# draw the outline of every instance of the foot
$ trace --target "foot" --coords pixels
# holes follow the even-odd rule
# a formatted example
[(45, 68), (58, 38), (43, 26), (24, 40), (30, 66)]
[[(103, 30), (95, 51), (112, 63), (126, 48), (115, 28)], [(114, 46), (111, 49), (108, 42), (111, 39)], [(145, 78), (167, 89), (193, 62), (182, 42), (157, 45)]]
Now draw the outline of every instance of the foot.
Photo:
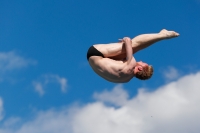
[(163, 35), (164, 38), (168, 39), (172, 38), (180, 36), (178, 35), (180, 34), (174, 31), (169, 31), (165, 29), (162, 30), (158, 33), (162, 35)]

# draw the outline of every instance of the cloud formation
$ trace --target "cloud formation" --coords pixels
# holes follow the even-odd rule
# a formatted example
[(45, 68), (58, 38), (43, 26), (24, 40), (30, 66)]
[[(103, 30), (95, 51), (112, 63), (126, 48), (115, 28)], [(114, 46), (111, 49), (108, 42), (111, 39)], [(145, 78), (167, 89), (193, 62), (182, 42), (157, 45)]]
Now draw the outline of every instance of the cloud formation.
[(10, 52), (0, 52), (0, 71), (1, 73), (4, 72), (13, 70), (21, 68), (26, 67), (29, 65), (36, 64), (36, 61), (30, 59), (26, 59), (18, 55), (16, 52), (12, 51)]
[(165, 70), (163, 72), (164, 78), (168, 81), (176, 80), (180, 75), (178, 70), (175, 68), (171, 66), (170, 66)]
[(45, 92), (44, 89), (43, 85), (44, 86), (42, 83), (35, 81), (33, 81), (33, 85), (35, 89), (35, 91), (39, 93), (40, 96), (43, 96)]
[[(162, 133), (186, 133), (190, 132), (195, 133), (199, 133), (200, 129), (199, 125), (200, 121), (200, 81), (199, 83), (200, 76), (200, 72), (196, 73), (185, 76), (176, 81), (169, 83), (158, 88), (154, 92), (149, 92), (144, 88), (140, 88), (138, 91), (138, 95), (129, 99), (128, 98), (128, 94), (121, 86), (117, 86), (111, 91), (104, 91), (101, 93), (95, 93), (94, 96), (97, 99), (94, 102), (85, 104), (84, 106), (75, 106), (68, 108), (64, 108), (56, 110), (50, 110), (46, 111), (38, 112), (34, 119), (28, 121), (23, 123), (15, 130), (10, 127), (1, 127), (1, 133), (33, 133), (37, 132), (48, 133), (108, 133)], [(105, 104), (105, 102), (109, 102), (119, 106), (117, 108), (114, 106)]]
[(114, 87), (115, 88), (111, 91), (110, 92), (106, 90), (101, 93), (94, 93), (93, 97), (97, 100), (105, 103), (112, 104), (116, 106), (123, 106), (126, 102), (127, 104), (127, 101), (129, 97), (128, 93), (122, 89), (122, 85), (116, 85), (118, 86)]
[(38, 92), (40, 96), (43, 96), (45, 93), (45, 88), (50, 84), (55, 83), (60, 85), (60, 88), (63, 93), (65, 93), (67, 90), (67, 79), (59, 76), (57, 75), (49, 74), (45, 74), (47, 75), (42, 75), (38, 80), (34, 81), (33, 80), (33, 85), (36, 92)]
[(0, 98), (0, 122), (3, 118), (3, 101), (1, 97)]

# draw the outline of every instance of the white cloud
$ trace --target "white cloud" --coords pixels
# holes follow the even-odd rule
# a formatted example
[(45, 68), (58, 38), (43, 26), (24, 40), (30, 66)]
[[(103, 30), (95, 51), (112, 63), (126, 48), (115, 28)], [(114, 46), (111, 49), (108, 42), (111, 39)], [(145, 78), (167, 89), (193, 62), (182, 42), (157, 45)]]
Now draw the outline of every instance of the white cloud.
[[(83, 106), (73, 107), (69, 108), (65, 108), (58, 110), (51, 110), (39, 112), (34, 119), (25, 122), (15, 130), (11, 127), (7, 128), (3, 127), (0, 129), (1, 133), (6, 133), (12, 129), (12, 132), (13, 133), (83, 133), (190, 133), (199, 133), (200, 129), (199, 125), (200, 121), (200, 81), (199, 83), (200, 75), (200, 71), (199, 73), (193, 74), (188, 75), (181, 78), (175, 82), (172, 82), (158, 88), (153, 92), (149, 92), (144, 89), (139, 89), (139, 92), (137, 96), (130, 99), (128, 99), (127, 93), (122, 87), (118, 86), (113, 90), (109, 92), (105, 91), (101, 94), (95, 94), (94, 97), (98, 100), (92, 103), (88, 103)], [(104, 102), (110, 102), (115, 104), (120, 105), (117, 109), (113, 106), (107, 105)], [(123, 102), (121, 104), (120, 98)], [(120, 91), (122, 95), (119, 94)]]
[(21, 121), (22, 120), (18, 117), (12, 117), (10, 118), (4, 122), (3, 126), (8, 127), (15, 125)]
[(175, 68), (171, 66), (170, 66), (166, 69), (168, 70), (164, 70), (163, 73), (164, 76), (167, 81), (175, 80), (176, 79), (180, 76), (179, 71)]
[(21, 68), (26, 67), (29, 65), (37, 63), (36, 62), (36, 61), (28, 59), (26, 59), (18, 55), (14, 52), (13, 51), (11, 52), (0, 52), (0, 72), (4, 72), (12, 70)]
[(3, 101), (1, 97), (0, 98), (0, 122), (3, 118)]
[(66, 92), (67, 84), (67, 79), (59, 77), (59, 76), (54, 77), (57, 79), (58, 83), (60, 83), (61, 87), (61, 91), (64, 92)]
[(59, 76), (57, 75), (49, 74), (48, 74), (41, 76), (37, 81), (33, 81), (33, 85), (35, 89), (35, 91), (39, 93), (40, 96), (43, 96), (45, 93), (45, 87), (46, 89), (48, 85), (54, 83), (59, 84), (60, 86), (61, 91), (64, 93), (67, 91), (67, 79)]
[(71, 133), (70, 130), (70, 122), (67, 121), (70, 121), (70, 116), (68, 115), (68, 111), (64, 110), (60, 112), (55, 112), (57, 111), (49, 110), (51, 111), (43, 112), (39, 112), (37, 118), (34, 120), (30, 122), (25, 123), (17, 132), (18, 133)]
[(129, 97), (127, 92), (122, 89), (122, 85), (117, 85), (113, 90), (109, 92), (109, 91), (106, 90), (100, 94), (96, 93), (95, 92), (93, 97), (98, 100), (104, 102), (105, 102), (116, 105), (116, 106), (120, 106), (124, 105), (127, 101), (128, 97)]
[(44, 91), (43, 85), (41, 83), (33, 81), (33, 85), (35, 89), (35, 91), (39, 93), (40, 96), (43, 96), (45, 92)]
[(53, 110), (53, 109), (46, 111), (41, 111), (37, 113), (37, 117), (36, 118), (26, 122), (22, 124), (20, 119), (16, 118), (16, 121), (13, 117), (12, 119), (14, 119), (14, 122), (18, 122), (17, 121), (20, 123), (14, 123), (19, 127), (17, 129), (13, 124), (13, 120), (7, 122), (9, 126), (11, 122), (11, 125), (13, 126), (8, 127), (8, 126), (3, 125), (0, 130), (0, 133), (71, 133), (73, 132), (71, 127), (72, 125), (72, 117), (70, 117), (75, 115), (72, 115), (76, 112), (76, 108), (73, 108), (69, 109), (65, 108), (60, 111)]

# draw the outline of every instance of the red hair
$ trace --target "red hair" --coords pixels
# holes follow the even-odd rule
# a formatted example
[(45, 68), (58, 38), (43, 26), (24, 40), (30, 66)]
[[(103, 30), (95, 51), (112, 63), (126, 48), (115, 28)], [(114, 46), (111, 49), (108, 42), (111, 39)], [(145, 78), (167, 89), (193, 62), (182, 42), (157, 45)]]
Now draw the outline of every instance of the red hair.
[(145, 80), (150, 79), (153, 74), (153, 68), (150, 64), (150, 67), (149, 65), (147, 70), (143, 70), (139, 72), (136, 73), (136, 78), (143, 80)]

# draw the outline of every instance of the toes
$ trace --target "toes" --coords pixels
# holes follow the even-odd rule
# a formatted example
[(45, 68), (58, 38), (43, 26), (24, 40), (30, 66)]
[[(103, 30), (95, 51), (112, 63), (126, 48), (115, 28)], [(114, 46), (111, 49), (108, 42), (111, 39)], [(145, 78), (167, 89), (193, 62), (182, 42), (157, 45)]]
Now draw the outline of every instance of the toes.
[(173, 32), (175, 36), (179, 36), (179, 33), (175, 32)]
[(179, 33), (178, 33), (174, 31), (169, 31), (165, 29), (163, 29), (159, 32), (162, 34), (166, 35), (167, 38), (170, 38), (179, 36)]
[(175, 34), (178, 36), (181, 34), (177, 33)]

